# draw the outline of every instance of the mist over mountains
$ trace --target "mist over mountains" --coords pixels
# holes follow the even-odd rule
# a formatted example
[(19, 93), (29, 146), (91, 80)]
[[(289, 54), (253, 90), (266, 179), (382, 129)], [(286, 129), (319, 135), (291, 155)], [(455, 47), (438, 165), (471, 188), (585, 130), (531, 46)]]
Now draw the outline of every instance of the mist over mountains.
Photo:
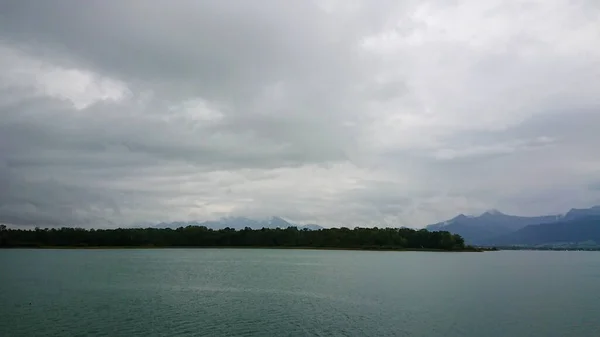
[(323, 229), (323, 227), (315, 224), (300, 225), (289, 222), (280, 217), (274, 216), (268, 219), (259, 220), (242, 217), (225, 217), (218, 220), (200, 222), (196, 221), (180, 222), (161, 223), (154, 226), (156, 228), (168, 228), (175, 229), (180, 227), (195, 226), (204, 226), (208, 228), (217, 230), (227, 228), (241, 230), (247, 227), (253, 229), (272, 228), (270, 229), (279, 228), (284, 229), (290, 227), (296, 227), (299, 229), (303, 229), (316, 230)]
[(427, 230), (436, 231), (442, 230), (461, 235), (469, 244), (496, 246), (519, 246), (569, 244), (574, 245), (584, 243), (600, 245), (600, 205), (584, 209), (572, 209), (565, 214), (527, 217), (508, 215), (496, 210), (490, 210), (478, 216), (468, 216), (461, 214), (449, 220), (427, 226)]
[[(485, 212), (477, 216), (469, 216), (461, 214), (449, 220), (426, 226), (428, 231), (445, 231), (461, 235), (468, 244), (484, 246), (503, 246), (584, 245), (600, 246), (600, 206), (595, 206), (590, 208), (578, 209), (573, 208), (564, 214), (533, 216), (519, 216), (506, 214), (494, 209)], [(279, 228), (297, 227), (298, 229), (319, 230), (325, 228), (315, 224), (300, 225), (290, 222), (280, 217), (274, 216), (267, 219), (253, 219), (245, 217), (225, 217), (218, 220), (204, 221), (181, 221), (160, 223), (152, 227), (159, 228), (169, 228), (173, 229), (190, 226), (202, 226), (217, 230), (227, 228), (238, 230), (246, 228), (257, 229), (268, 228), (272, 229)]]

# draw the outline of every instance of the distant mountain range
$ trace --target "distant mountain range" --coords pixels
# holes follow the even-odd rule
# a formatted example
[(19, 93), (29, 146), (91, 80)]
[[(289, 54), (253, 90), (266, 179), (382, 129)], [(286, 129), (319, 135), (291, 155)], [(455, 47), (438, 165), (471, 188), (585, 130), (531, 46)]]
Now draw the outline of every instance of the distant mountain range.
[[(571, 209), (567, 214), (524, 217), (505, 214), (496, 210), (489, 210), (478, 216), (469, 216), (461, 214), (449, 220), (427, 226), (426, 229), (432, 231), (448, 231), (462, 236), (468, 244), (487, 246), (570, 246), (587, 245), (600, 246), (600, 205), (585, 209)], [(161, 223), (153, 227), (158, 228), (175, 228), (191, 226), (204, 226), (215, 230), (229, 228), (240, 230), (248, 227), (252, 229), (297, 227), (298, 229), (319, 230), (324, 228), (316, 224), (298, 225), (290, 222), (280, 217), (275, 216), (264, 220), (259, 220), (242, 217), (226, 217), (219, 220), (199, 222), (198, 221)]]
[(195, 226), (204, 226), (215, 230), (229, 228), (240, 230), (248, 227), (252, 229), (273, 228), (281, 228), (296, 227), (300, 229), (319, 230), (324, 228), (315, 224), (297, 225), (287, 221), (279, 217), (274, 216), (266, 220), (257, 220), (244, 217), (226, 217), (219, 220), (199, 222), (195, 221), (185, 222), (176, 222), (164, 223), (164, 222), (154, 226), (156, 228), (170, 228), (175, 229), (180, 227)]
[(462, 214), (450, 220), (427, 226), (427, 230), (436, 231), (443, 230), (461, 235), (467, 243), (478, 245), (503, 246), (531, 245), (574, 244), (593, 241), (600, 246), (600, 205), (585, 209), (572, 209), (564, 215), (557, 215), (525, 217), (504, 214), (496, 210), (490, 210), (478, 216), (466, 216)]
[(600, 216), (587, 216), (582, 218), (544, 224), (530, 225), (512, 233), (491, 239), (487, 243), (487, 245), (502, 246), (536, 246), (559, 245), (592, 245), (596, 246), (600, 245)]

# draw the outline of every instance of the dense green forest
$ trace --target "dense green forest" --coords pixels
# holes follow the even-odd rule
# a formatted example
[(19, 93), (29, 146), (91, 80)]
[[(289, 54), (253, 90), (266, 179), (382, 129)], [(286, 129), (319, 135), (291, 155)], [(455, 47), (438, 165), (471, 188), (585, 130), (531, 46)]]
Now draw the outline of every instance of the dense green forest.
[(5, 247), (291, 247), (365, 249), (419, 249), (456, 251), (473, 249), (466, 246), (462, 237), (445, 231), (432, 232), (425, 230), (378, 228), (335, 228), (319, 230), (299, 230), (295, 227), (284, 229), (264, 229), (256, 230), (248, 228), (242, 230), (226, 229), (214, 230), (203, 227), (189, 226), (184, 228), (172, 229), (141, 228), (105, 229), (60, 228), (27, 230), (19, 229), (10, 229), (3, 226), (0, 230), (0, 246)]

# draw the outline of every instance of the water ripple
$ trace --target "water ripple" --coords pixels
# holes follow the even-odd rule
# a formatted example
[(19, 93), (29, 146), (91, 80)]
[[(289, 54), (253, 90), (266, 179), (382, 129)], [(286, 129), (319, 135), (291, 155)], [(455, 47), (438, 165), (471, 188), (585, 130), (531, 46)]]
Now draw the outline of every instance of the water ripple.
[[(190, 250), (58, 252), (33, 250), (0, 251), (0, 262), (3, 267), (0, 282), (0, 337), (75, 336), (117, 337), (143, 336), (208, 337), (231, 336), (446, 336), (450, 337), (501, 336), (562, 336), (595, 337), (600, 329), (599, 284), (596, 277), (600, 264), (600, 255), (587, 254), (561, 259), (561, 255), (554, 255), (542, 265), (538, 262), (545, 255), (509, 254), (480, 254), (468, 259), (462, 255), (408, 254), (364, 254), (360, 252), (339, 253), (256, 250), (249, 253)], [(511, 264), (517, 255), (519, 264)]]

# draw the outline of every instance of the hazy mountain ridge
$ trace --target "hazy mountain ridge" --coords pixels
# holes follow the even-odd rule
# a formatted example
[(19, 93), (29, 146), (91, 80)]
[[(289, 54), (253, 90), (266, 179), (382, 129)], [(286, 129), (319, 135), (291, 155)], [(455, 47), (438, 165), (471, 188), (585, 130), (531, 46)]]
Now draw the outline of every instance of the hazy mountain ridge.
[(324, 227), (314, 224), (300, 225), (289, 222), (280, 217), (274, 216), (265, 220), (257, 220), (244, 217), (226, 217), (219, 220), (215, 220), (200, 222), (196, 221), (180, 222), (160, 223), (154, 226), (156, 228), (168, 228), (175, 229), (180, 227), (195, 226), (204, 226), (213, 229), (219, 229), (230, 228), (240, 230), (248, 227), (252, 229), (273, 228), (281, 228), (296, 227), (299, 229), (320, 230)]
[(591, 216), (600, 216), (600, 206), (593, 206), (593, 207), (585, 209), (577, 209), (573, 208), (563, 216), (563, 219), (568, 221), (569, 220), (579, 219), (579, 218)]
[(600, 244), (600, 215), (586, 215), (582, 217), (551, 223), (531, 225), (525, 227), (509, 234), (491, 239), (487, 242), (483, 242), (487, 245), (502, 246), (531, 246), (557, 244), (569, 244), (576, 245), (585, 242), (594, 241), (596, 245)]
[(510, 233), (529, 225), (559, 221), (562, 217), (559, 215), (539, 216), (531, 217), (524, 217), (505, 214), (496, 210), (490, 210), (478, 216), (466, 216), (462, 214), (450, 220), (427, 226), (427, 230), (443, 230), (462, 235), (468, 243), (469, 242), (477, 244), (492, 238)]
[[(596, 241), (594, 229), (600, 231), (600, 205), (585, 209), (572, 209), (564, 215), (552, 215), (527, 217), (508, 215), (495, 210), (487, 211), (479, 216), (471, 217), (462, 214), (452, 219), (427, 226), (427, 230), (444, 230), (463, 236), (468, 243), (484, 245), (508, 245), (531, 244), (540, 244), (558, 242), (571, 242), (575, 239), (582, 241), (593, 240), (600, 244), (600, 238)], [(577, 235), (573, 233), (577, 231), (585, 234)], [(584, 231), (580, 226), (586, 227)], [(593, 223), (598, 223), (595, 228)]]

